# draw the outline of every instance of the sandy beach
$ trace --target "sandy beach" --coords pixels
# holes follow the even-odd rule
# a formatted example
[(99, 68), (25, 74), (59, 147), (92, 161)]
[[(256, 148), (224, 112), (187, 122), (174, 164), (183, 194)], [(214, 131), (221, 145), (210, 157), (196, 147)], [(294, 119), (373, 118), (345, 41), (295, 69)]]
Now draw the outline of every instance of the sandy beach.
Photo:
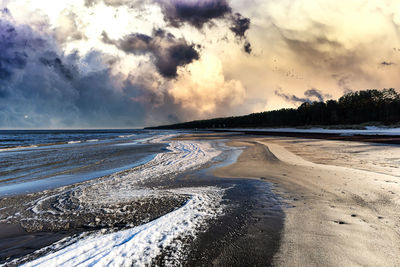
[(274, 259), (274, 265), (281, 266), (400, 266), (400, 215), (399, 211), (400, 199), (399, 161), (400, 150), (399, 146), (386, 146), (368, 143), (273, 137), (265, 138), (244, 136), (233, 138), (226, 144), (237, 147), (245, 147), (244, 152), (239, 157), (236, 163), (216, 170), (214, 174), (220, 177), (257, 178), (273, 183), (275, 192), (287, 201), (288, 205), (284, 210), (286, 215), (280, 248)]

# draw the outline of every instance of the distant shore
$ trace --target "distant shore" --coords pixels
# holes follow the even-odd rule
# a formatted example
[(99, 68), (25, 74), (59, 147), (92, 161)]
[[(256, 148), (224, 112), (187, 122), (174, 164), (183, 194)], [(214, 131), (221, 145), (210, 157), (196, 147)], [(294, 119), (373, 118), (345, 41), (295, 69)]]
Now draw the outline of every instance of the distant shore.
[(275, 130), (261, 129), (212, 129), (208, 130), (211, 132), (224, 133), (222, 132), (250, 135), (264, 136), (283, 137), (303, 138), (312, 139), (316, 139), (333, 140), (344, 141), (367, 142), (371, 143), (392, 144), (400, 144), (400, 135), (394, 134), (363, 134), (362, 131), (347, 132), (342, 130), (343, 131), (321, 132), (308, 130), (300, 131), (295, 131), (285, 130), (284, 128)]

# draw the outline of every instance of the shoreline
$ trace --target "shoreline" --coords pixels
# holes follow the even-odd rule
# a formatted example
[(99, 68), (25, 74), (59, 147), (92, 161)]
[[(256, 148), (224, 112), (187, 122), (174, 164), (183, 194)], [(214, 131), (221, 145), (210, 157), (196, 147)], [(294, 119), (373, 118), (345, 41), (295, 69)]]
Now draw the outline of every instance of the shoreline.
[(374, 143), (396, 145), (400, 145), (400, 136), (392, 135), (378, 135), (356, 134), (325, 133), (309, 132), (271, 131), (265, 130), (222, 130), (224, 129), (218, 130), (211, 130), (218, 133), (234, 133), (248, 135), (272, 137), (285, 137), (300, 138), (311, 139), (334, 140), (340, 141), (363, 142)]
[[(400, 203), (399, 177), (386, 173), (380, 173), (372, 168), (365, 170), (358, 169), (361, 165), (354, 168), (343, 166), (340, 160), (330, 161), (331, 165), (315, 163), (307, 160), (300, 156), (303, 152), (299, 147), (304, 144), (299, 144), (295, 153), (289, 151), (293, 144), (280, 138), (268, 137), (264, 138), (245, 135), (241, 137), (235, 137), (228, 141), (228, 145), (246, 148), (235, 163), (214, 171), (215, 175), (221, 177), (244, 177), (264, 180), (274, 184), (275, 193), (287, 200), (290, 206), (284, 209), (286, 216), (281, 246), (274, 258), (274, 264), (278, 266), (314, 266), (318, 265), (331, 266), (337, 265), (392, 266), (400, 265), (398, 254), (400, 250), (400, 227), (398, 223), (400, 216), (397, 210)], [(314, 159), (323, 156), (322, 151), (315, 150)], [(317, 140), (322, 143), (335, 142), (330, 140)], [(336, 152), (340, 158), (340, 145)], [(350, 156), (358, 157), (357, 152)], [(293, 143), (300, 140), (292, 138)]]

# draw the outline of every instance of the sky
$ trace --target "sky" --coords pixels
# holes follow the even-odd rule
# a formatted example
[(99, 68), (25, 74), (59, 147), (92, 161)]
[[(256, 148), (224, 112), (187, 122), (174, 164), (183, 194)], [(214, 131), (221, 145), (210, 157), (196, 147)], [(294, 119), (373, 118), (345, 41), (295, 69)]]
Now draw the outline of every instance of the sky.
[(294, 108), (307, 101), (321, 101), (338, 98), (347, 92), (367, 89), (400, 88), (400, 2), (396, 0), (230, 0), (0, 0), (0, 128), (130, 128), (175, 123), (189, 120), (238, 115), (282, 108)]

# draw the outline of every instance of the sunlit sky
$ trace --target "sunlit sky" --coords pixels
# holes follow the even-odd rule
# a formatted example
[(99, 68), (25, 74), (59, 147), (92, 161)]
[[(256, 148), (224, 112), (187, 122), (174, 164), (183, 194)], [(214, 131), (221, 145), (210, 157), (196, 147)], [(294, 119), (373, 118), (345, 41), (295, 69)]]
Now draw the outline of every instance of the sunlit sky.
[(90, 128), (137, 127), (172, 123), (190, 120), (244, 114), (287, 107), (296, 107), (305, 101), (337, 99), (346, 92), (374, 88), (400, 88), (400, 2), (395, 0), (346, 1), (342, 0), (254, 0), (250, 1), (184, 0), (56, 0), (1, 0), (0, 37), (0, 128)]

